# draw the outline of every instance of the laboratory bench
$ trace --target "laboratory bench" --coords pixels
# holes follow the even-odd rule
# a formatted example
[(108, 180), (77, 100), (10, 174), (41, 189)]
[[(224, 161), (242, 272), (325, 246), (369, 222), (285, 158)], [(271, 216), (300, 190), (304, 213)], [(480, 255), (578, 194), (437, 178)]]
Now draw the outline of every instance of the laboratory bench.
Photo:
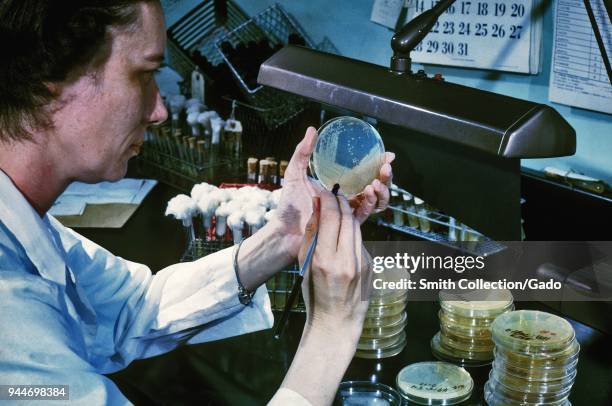
[[(181, 347), (167, 354), (144, 360), (135, 361), (125, 369), (109, 376), (133, 403), (139, 405), (159, 404), (164, 405), (254, 405), (265, 404), (279, 387), (297, 349), (305, 318), (304, 313), (292, 313), (283, 336), (277, 341), (272, 336), (272, 329), (204, 344)], [(147, 264), (154, 272), (177, 261), (184, 251), (186, 238), (181, 227), (176, 220), (164, 216), (165, 204), (180, 191), (160, 183), (147, 197), (142, 205), (122, 229), (78, 229), (80, 233), (122, 257)], [(430, 349), (430, 341), (439, 328), (437, 315), (439, 304), (432, 302), (407, 302), (407, 345), (401, 353), (394, 357), (378, 360), (353, 359), (343, 380), (363, 380), (380, 382), (394, 387), (396, 374), (407, 364), (434, 359)], [(612, 356), (610, 335), (571, 319), (581, 348), (577, 377), (570, 398), (573, 405), (608, 405), (612, 400)], [(483, 385), (487, 379), (490, 367), (468, 368), (475, 382), (474, 394), (464, 404), (483, 405)], [(548, 306), (544, 303), (516, 302), (517, 307), (555, 312), (554, 306)], [(368, 225), (364, 231), (365, 238), (380, 239), (381, 230), (376, 225)]]

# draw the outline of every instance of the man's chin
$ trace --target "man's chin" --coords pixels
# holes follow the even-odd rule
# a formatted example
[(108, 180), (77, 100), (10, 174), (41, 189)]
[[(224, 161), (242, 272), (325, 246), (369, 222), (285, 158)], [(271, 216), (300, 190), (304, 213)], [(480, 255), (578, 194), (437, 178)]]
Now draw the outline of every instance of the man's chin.
[(108, 170), (108, 169), (104, 172), (92, 173), (86, 174), (76, 179), (78, 181), (92, 184), (101, 182), (106, 181), (113, 182), (118, 181), (122, 179), (126, 176), (127, 172), (127, 163), (120, 167), (115, 168), (112, 170)]

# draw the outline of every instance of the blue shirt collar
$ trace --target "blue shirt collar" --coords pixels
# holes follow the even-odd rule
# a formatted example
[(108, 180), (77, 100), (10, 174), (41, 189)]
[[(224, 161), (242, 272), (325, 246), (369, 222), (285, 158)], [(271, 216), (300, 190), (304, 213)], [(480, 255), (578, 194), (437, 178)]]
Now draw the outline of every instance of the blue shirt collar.
[(21, 244), (30, 260), (43, 278), (50, 280), (62, 286), (66, 286), (66, 266), (64, 258), (54, 243), (48, 225), (49, 221), (46, 213), (44, 219), (37, 213), (5, 173), (0, 170), (0, 220), (14, 235)]

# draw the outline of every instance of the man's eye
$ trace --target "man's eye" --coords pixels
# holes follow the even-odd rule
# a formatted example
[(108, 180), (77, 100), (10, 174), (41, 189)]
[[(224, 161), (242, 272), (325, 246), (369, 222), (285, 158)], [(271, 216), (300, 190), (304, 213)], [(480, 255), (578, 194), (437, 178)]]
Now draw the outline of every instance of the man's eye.
[(160, 68), (159, 68), (152, 70), (148, 70), (144, 72), (144, 76), (147, 81), (150, 81), (154, 79), (155, 75), (161, 71)]

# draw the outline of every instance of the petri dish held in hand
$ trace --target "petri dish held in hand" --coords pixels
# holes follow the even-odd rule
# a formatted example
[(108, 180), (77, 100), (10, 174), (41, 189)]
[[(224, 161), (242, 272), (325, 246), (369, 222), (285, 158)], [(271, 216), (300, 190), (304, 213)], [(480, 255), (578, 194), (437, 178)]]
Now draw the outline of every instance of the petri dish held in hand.
[(334, 184), (338, 183), (343, 194), (351, 196), (359, 193), (377, 177), (384, 162), (385, 149), (381, 138), (377, 130), (367, 122), (350, 116), (343, 116), (329, 120), (319, 128), (317, 140), (310, 162), (310, 170), (312, 174), (326, 189), (331, 190)]

